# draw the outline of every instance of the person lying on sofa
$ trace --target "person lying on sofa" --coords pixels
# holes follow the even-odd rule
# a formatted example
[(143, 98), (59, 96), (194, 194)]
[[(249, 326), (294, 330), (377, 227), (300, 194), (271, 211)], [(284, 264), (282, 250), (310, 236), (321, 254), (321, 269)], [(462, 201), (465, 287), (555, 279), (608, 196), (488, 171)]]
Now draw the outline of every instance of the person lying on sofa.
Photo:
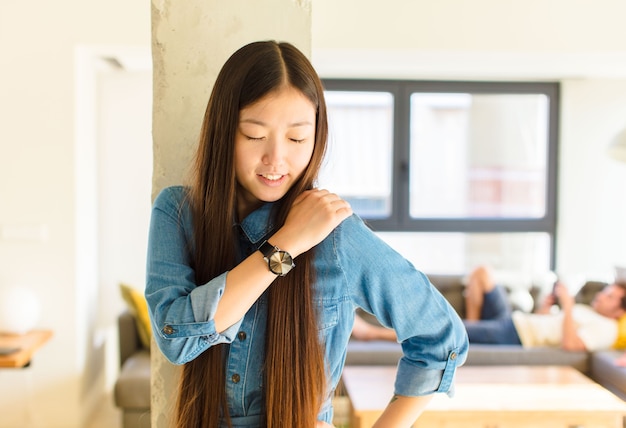
[[(577, 304), (565, 285), (557, 282), (554, 295), (548, 295), (539, 309), (534, 313), (530, 314), (519, 311), (512, 311), (507, 299), (506, 292), (502, 287), (496, 285), (489, 269), (481, 265), (469, 275), (465, 292), (466, 310), (466, 317), (464, 321), (470, 343), (495, 344), (518, 344), (526, 347), (541, 346), (557, 346), (570, 351), (593, 351), (612, 348), (618, 339), (618, 319), (626, 314), (626, 283), (620, 280), (608, 285), (597, 293), (590, 305)], [(396, 340), (394, 333), (386, 328), (372, 325), (357, 316), (351, 335), (358, 340)], [(553, 314), (552, 309), (557, 300), (561, 308), (559, 312)]]

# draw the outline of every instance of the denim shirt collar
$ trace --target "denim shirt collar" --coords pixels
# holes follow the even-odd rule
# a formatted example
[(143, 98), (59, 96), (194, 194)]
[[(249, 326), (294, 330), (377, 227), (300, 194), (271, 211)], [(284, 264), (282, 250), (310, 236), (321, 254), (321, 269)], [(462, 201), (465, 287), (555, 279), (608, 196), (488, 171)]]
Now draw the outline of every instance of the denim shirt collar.
[(272, 214), (275, 203), (267, 203), (262, 206), (248, 215), (241, 223), (235, 222), (235, 225), (240, 227), (241, 230), (252, 244), (257, 243), (272, 232), (274, 228), (274, 220)]

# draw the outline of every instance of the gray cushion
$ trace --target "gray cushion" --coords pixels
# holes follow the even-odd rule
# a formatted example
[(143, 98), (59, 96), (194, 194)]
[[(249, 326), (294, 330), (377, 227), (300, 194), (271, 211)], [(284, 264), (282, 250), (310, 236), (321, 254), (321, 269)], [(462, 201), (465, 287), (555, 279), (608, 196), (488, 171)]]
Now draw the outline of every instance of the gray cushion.
[(127, 358), (142, 348), (141, 343), (137, 329), (137, 323), (134, 316), (127, 310), (118, 316), (119, 351), (120, 355), (120, 365), (123, 365)]
[(114, 392), (115, 404), (119, 407), (125, 409), (150, 409), (150, 354), (148, 350), (143, 350), (137, 352), (128, 358), (123, 364), (118, 378), (115, 384)]
[(432, 274), (427, 276), (431, 282), (458, 313), (461, 318), (464, 318), (465, 314), (465, 299), (463, 294), (465, 287), (463, 283), (463, 277), (459, 275), (445, 275), (441, 274), (435, 275)]
[(350, 340), (347, 348), (346, 365), (396, 365), (403, 354), (400, 344), (394, 342), (384, 341), (364, 341)]
[[(518, 345), (487, 345), (471, 344), (465, 365), (567, 365), (575, 368), (583, 373), (590, 373), (590, 355), (586, 352), (575, 352), (565, 351), (557, 348), (543, 347), (526, 349)], [(348, 345), (348, 353), (346, 359), (346, 365), (396, 365), (402, 356), (401, 346), (397, 343), (382, 341), (361, 341), (351, 340)]]
[(466, 365), (565, 365), (573, 367), (583, 373), (588, 373), (590, 370), (590, 355), (586, 352), (579, 352), (565, 351), (558, 348), (548, 347), (524, 348), (520, 345), (493, 345), (471, 344)]

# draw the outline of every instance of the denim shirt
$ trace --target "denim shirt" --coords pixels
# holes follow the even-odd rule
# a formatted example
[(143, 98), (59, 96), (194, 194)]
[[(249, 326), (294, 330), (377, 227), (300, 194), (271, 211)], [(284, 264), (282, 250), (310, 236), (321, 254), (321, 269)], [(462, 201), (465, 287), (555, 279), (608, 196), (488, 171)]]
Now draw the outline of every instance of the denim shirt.
[[(320, 338), (325, 347), (325, 362), (329, 376), (329, 391), (318, 418), (331, 424), (332, 418), (331, 398), (341, 376), (356, 309), (360, 308), (376, 316), (380, 323), (395, 330), (404, 353), (398, 364), (395, 389), (397, 395), (419, 396), (440, 392), (451, 394), (456, 367), (466, 361), (468, 342), (464, 326), (455, 311), (423, 274), (370, 230), (357, 215), (353, 215), (344, 221), (316, 247), (314, 264), (317, 274), (314, 296), (319, 315), (318, 326)], [(178, 186), (164, 189), (156, 199), (153, 207), (149, 237), (146, 295), (157, 345), (166, 358), (174, 364), (185, 364), (215, 344), (228, 343), (229, 347), (226, 363), (226, 390), (233, 426), (263, 427), (264, 404), (262, 371), (265, 347), (265, 331), (268, 306), (264, 293), (240, 320), (223, 332), (216, 332), (213, 316), (225, 287), (226, 272), (204, 284), (196, 285), (188, 249), (194, 245), (190, 210), (184, 202), (185, 188)], [(242, 260), (257, 249), (273, 231), (270, 215), (272, 204), (266, 204), (246, 217), (238, 226)]]

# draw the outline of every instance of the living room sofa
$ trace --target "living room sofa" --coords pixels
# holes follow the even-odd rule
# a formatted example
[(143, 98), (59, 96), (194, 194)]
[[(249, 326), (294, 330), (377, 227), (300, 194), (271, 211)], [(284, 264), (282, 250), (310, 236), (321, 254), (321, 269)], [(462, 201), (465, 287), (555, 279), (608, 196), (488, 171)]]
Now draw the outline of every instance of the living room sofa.
[(150, 392), (150, 352), (141, 342), (136, 317), (129, 311), (123, 311), (118, 317), (120, 371), (114, 387), (114, 403), (122, 412), (122, 427), (127, 428), (150, 428), (150, 403), (151, 399)]
[[(626, 368), (616, 366), (613, 360), (623, 352), (615, 350), (601, 351), (591, 353), (583, 351), (574, 352), (552, 347), (525, 348), (515, 345), (491, 345), (471, 344), (465, 365), (567, 365), (573, 367), (602, 385), (626, 401)], [(379, 341), (362, 341), (350, 340), (345, 365), (395, 365), (402, 354), (398, 343)], [(431, 281), (452, 305), (463, 319), (465, 313), (462, 276), (454, 275), (428, 275)], [(588, 281), (576, 296), (576, 301), (582, 303), (590, 303), (593, 296), (607, 284), (595, 281)], [(537, 288), (529, 290), (535, 302), (539, 302), (542, 297)], [(367, 314), (361, 314), (370, 322), (377, 322)]]
[[(481, 345), (471, 344), (466, 365), (569, 365), (590, 377), (621, 398), (626, 400), (626, 368), (618, 367), (612, 361), (622, 353), (614, 350), (590, 353), (564, 351), (557, 348), (541, 348), (525, 349), (521, 346), (489, 345)], [(149, 350), (142, 346), (137, 329), (137, 323), (131, 312), (124, 312), (118, 318), (120, 354), (120, 373), (114, 389), (115, 404), (122, 410), (123, 428), (144, 428), (150, 426), (150, 359)], [(380, 341), (361, 341), (351, 340), (349, 344), (346, 365), (396, 365), (401, 355), (400, 344)], [(463, 318), (464, 305), (462, 276), (453, 275), (429, 275), (431, 281)], [(576, 300), (583, 303), (589, 303), (593, 295), (606, 284), (598, 282), (588, 282), (577, 295)], [(539, 298), (538, 289), (530, 291), (536, 302)], [(375, 322), (368, 314), (362, 314), (368, 321)]]

